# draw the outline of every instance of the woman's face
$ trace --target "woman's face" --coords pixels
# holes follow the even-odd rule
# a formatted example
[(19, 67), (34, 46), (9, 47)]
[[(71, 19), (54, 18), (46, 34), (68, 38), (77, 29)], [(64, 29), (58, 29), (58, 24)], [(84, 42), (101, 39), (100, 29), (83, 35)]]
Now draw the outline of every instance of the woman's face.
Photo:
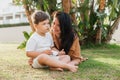
[(58, 20), (55, 16), (52, 23), (53, 32), (55, 33), (55, 34), (60, 36), (61, 31), (60, 30), (60, 25)]

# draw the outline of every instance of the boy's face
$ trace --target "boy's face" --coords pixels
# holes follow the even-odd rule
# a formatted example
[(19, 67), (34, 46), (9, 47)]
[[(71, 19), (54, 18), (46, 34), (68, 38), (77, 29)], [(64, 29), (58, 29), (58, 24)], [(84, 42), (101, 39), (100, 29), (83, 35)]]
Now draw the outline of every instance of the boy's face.
[(44, 34), (49, 31), (50, 28), (49, 19), (47, 19), (43, 21), (38, 23), (38, 24), (35, 25), (36, 31), (41, 34)]

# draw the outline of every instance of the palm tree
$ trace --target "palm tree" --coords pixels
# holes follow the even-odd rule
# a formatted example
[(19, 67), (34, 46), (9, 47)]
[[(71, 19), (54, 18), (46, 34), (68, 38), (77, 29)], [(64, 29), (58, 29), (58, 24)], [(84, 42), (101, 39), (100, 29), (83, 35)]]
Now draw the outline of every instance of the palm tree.
[(34, 26), (32, 22), (31, 15), (33, 11), (34, 10), (30, 9), (29, 5), (24, 1), (26, 0), (22, 0), (24, 4), (23, 7), (24, 5), (25, 12), (29, 22), (32, 30), (34, 32), (35, 31)]
[[(54, 11), (59, 10), (63, 10), (65, 12), (70, 14), (72, 18), (73, 22), (77, 27), (77, 31), (80, 37), (80, 40), (84, 42), (82, 43), (90, 42), (100, 44), (101, 42), (108, 41), (106, 42), (110, 41), (112, 34), (115, 30), (117, 24), (118, 25), (119, 20), (120, 20), (118, 16), (120, 16), (120, 1), (118, 0), (113, 1), (113, 0), (80, 0), (61, 0), (61, 2), (59, 3), (57, 3), (57, 0), (15, 0), (13, 1), (20, 2), (24, 5), (26, 15), (28, 18), (32, 31), (34, 32), (34, 29), (31, 18), (30, 17), (32, 13), (35, 9), (41, 10), (49, 12), (50, 16)], [(104, 25), (104, 20), (107, 16), (109, 19), (109, 23), (105, 24)], [(107, 15), (106, 17), (105, 9), (108, 8), (110, 15)], [(99, 6), (97, 9), (95, 9), (96, 5)], [(111, 25), (111, 22), (113, 22), (113, 25)], [(97, 27), (94, 27), (95, 26)]]
[[(101, 44), (102, 29), (101, 30), (102, 25), (101, 27), (102, 23), (99, 21), (98, 20), (98, 25), (99, 25), (97, 29), (96, 38), (96, 42), (97, 44)], [(99, 7), (99, 11), (101, 14), (104, 10), (105, 8), (105, 2), (107, 1), (103, 0), (100, 0)]]
[[(65, 12), (71, 15), (72, 20), (75, 25), (77, 25), (77, 20), (76, 19), (75, 12), (70, 13), (72, 12), (70, 12), (74, 7), (73, 3), (72, 5), (72, 0), (62, 0), (62, 5), (64, 12)], [(77, 2), (77, 0), (74, 0), (74, 2)]]
[(113, 24), (112, 27), (108, 33), (106, 42), (108, 42), (112, 39), (112, 35), (118, 27), (118, 26), (120, 23), (120, 14)]

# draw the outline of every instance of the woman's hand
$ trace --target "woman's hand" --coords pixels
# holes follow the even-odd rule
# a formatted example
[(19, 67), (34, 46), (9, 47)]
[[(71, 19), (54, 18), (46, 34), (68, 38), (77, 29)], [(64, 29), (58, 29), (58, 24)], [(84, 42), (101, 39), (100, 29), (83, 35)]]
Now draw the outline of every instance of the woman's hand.
[(65, 55), (66, 54), (63, 48), (59, 53), (58, 55)]

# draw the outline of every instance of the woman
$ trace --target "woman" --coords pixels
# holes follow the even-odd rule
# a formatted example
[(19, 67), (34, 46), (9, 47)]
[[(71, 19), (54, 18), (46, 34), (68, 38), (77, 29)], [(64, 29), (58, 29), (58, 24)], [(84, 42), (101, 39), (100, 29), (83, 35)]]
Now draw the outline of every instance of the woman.
[(70, 57), (72, 61), (71, 60), (70, 64), (77, 65), (82, 61), (87, 60), (84, 58), (82, 58), (80, 50), (79, 39), (77, 35), (74, 31), (72, 26), (72, 22), (70, 17), (67, 13), (63, 12), (56, 12), (53, 19), (51, 33), (53, 37), (54, 43), (56, 48), (61, 51), (63, 48), (65, 52), (65, 53), (70, 56)]

